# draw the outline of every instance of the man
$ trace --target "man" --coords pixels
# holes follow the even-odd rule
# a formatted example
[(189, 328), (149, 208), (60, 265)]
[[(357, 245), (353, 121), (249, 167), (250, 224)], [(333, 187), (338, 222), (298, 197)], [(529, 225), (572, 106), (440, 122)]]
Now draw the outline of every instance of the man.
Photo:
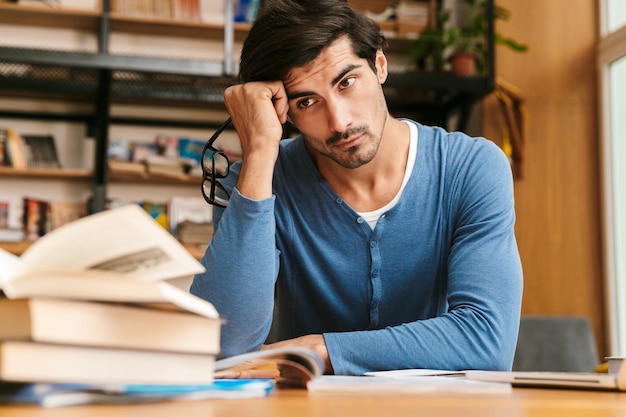
[[(510, 165), (501, 151), (489, 141), (393, 118), (388, 111), (382, 88), (388, 73), (387, 61), (382, 49), (384, 40), (375, 24), (355, 13), (346, 2), (334, 0), (267, 0), (243, 47), (240, 69), (241, 84), (226, 89), (225, 102), (242, 144), (243, 162), (234, 165), (222, 184), (231, 194), (226, 208), (214, 208), (215, 234), (203, 260), (208, 272), (196, 276), (190, 291), (212, 302), (226, 320), (221, 337), (224, 356), (285, 344), (312, 347), (324, 360), (329, 374), (361, 374), (366, 371), (405, 368), (466, 369), (510, 369), (518, 331), (523, 275), (514, 235), (514, 206)], [(293, 140), (281, 140), (282, 124), (289, 120), (301, 134)]]

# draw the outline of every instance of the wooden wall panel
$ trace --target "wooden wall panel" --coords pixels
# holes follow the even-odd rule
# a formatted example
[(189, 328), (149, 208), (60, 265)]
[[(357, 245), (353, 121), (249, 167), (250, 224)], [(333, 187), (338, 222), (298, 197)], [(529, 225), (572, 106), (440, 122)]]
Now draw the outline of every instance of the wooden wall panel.
[[(499, 76), (522, 89), (529, 115), (525, 150), (524, 177), (516, 181), (517, 236), (524, 269), (525, 281), (523, 314), (580, 315), (590, 318), (595, 332), (600, 355), (606, 354), (604, 317), (602, 255), (601, 242), (598, 115), (597, 82), (595, 51), (598, 35), (598, 0), (497, 0), (498, 4), (511, 11), (511, 20), (497, 22), (496, 31), (529, 45), (529, 52), (524, 54), (515, 53), (501, 46), (496, 49), (496, 71)], [(497, 142), (501, 140), (502, 121), (494, 95), (483, 101), (483, 135)]]

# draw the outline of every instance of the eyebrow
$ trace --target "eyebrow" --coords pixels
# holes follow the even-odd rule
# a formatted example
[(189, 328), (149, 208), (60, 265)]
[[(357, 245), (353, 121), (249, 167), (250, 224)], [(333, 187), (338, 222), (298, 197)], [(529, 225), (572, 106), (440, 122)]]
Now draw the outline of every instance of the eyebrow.
[[(359, 64), (348, 64), (331, 82), (331, 86), (333, 86), (340, 82), (346, 74), (355, 69), (363, 66)], [(287, 92), (288, 100), (293, 100), (302, 97), (310, 96), (317, 94), (312, 91), (303, 91), (299, 92), (291, 93)]]

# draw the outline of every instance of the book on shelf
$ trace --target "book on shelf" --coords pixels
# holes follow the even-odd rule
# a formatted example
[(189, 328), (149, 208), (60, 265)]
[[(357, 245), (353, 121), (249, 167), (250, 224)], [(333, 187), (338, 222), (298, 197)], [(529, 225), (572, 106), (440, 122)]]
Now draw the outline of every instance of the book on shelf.
[(50, 201), (49, 204), (50, 226), (52, 230), (79, 219), (86, 216), (88, 213), (87, 203), (84, 201)]
[(160, 203), (149, 201), (143, 201), (138, 204), (160, 225), (160, 226), (169, 231), (168, 203)]
[(181, 243), (190, 244), (209, 244), (214, 233), (214, 227), (212, 223), (199, 223), (187, 220), (179, 223), (176, 230), (175, 235)]
[(25, 235), (23, 229), (6, 227), (2, 227), (4, 228), (0, 228), (0, 242), (19, 242), (25, 240)]
[(111, 6), (112, 11), (122, 15), (146, 18), (171, 19), (189, 21), (200, 21), (200, 0), (113, 0)]
[(28, 165), (27, 160), (26, 152), (23, 140), (21, 136), (12, 128), (7, 128), (5, 134), (7, 138), (7, 144), (6, 149), (7, 161), (10, 161), (10, 166), (17, 169), (26, 169)]
[(36, 6), (49, 8), (50, 7), (55, 8), (68, 9), (91, 10), (96, 11), (99, 4), (99, 0), (58, 0), (54, 1), (34, 0), (13, 0), (21, 5)]
[(25, 239), (24, 229), (15, 227), (11, 225), (9, 219), (9, 215), (10, 203), (7, 201), (0, 201), (0, 242), (17, 242), (21, 241)]
[(211, 206), (201, 197), (179, 197), (171, 197), (168, 206), (169, 229), (181, 242), (185, 243), (200, 244), (209, 243), (213, 235), (212, 212)]
[(191, 169), (197, 171), (196, 168), (200, 168), (202, 151), (204, 147), (206, 140), (195, 139), (184, 137), (179, 139), (179, 156), (187, 161), (191, 165)]
[(27, 197), (23, 197), (23, 201), (22, 226), (26, 240), (36, 240), (50, 231), (51, 227), (49, 212), (50, 206), (49, 202), (45, 200)]
[(87, 203), (82, 201), (50, 201), (28, 197), (22, 198), (22, 214), (21, 219), (24, 238), (28, 240), (36, 240), (52, 230), (85, 216), (88, 214), (88, 210)]
[(156, 155), (153, 155), (146, 158), (146, 167), (148, 174), (157, 175), (175, 178), (184, 179), (187, 177), (187, 173), (191, 167), (188, 161), (182, 158), (176, 156), (172, 157)]
[(230, 379), (216, 380), (208, 384), (194, 385), (108, 384), (48, 383), (22, 383), (10, 382), (0, 383), (0, 403), (23, 404), (35, 404), (48, 408), (60, 407), (84, 404), (100, 404), (139, 403), (174, 400), (179, 401), (184, 401), (204, 399), (238, 399), (264, 397), (270, 395), (276, 386), (272, 379), (254, 379)]
[(8, 146), (8, 130), (0, 127), (0, 166), (11, 166), (11, 164)]
[(26, 156), (27, 168), (50, 168), (57, 169), (62, 167), (59, 158), (54, 137), (50, 135), (23, 134), (21, 137), (23, 141)]
[(235, 3), (237, 3), (234, 14), (234, 21), (237, 22), (248, 23), (253, 22), (256, 18), (260, 4), (260, 0), (239, 0)]
[(20, 134), (12, 128), (0, 128), (0, 150), (2, 154), (0, 157), (0, 166), (11, 166), (18, 169), (35, 168), (61, 168), (54, 137), (51, 135), (29, 134)]

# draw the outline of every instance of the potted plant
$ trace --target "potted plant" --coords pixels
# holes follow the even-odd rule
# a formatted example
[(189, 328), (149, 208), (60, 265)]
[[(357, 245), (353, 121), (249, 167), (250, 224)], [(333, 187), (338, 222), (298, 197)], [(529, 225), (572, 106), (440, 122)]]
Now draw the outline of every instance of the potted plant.
[(451, 15), (449, 10), (441, 10), (437, 15), (435, 26), (430, 26), (423, 30), (418, 37), (413, 43), (410, 52), (412, 60), (415, 64), (417, 69), (422, 70), (439, 72), (444, 70), (446, 62), (445, 54), (448, 47), (455, 42), (458, 35), (458, 30), (446, 27)]
[[(476, 72), (480, 74), (484, 74), (486, 65), (486, 52), (485, 43), (487, 36), (487, 0), (463, 0), (467, 7), (467, 13), (464, 26), (457, 26), (458, 34), (452, 46), (453, 51), (450, 57), (451, 62), (457, 59), (467, 59), (473, 55), (475, 62)], [(494, 35), (494, 45), (500, 44), (505, 46), (516, 52), (527, 52), (527, 46), (496, 32)], [(510, 11), (494, 3), (494, 20), (508, 20), (510, 17)]]
[[(486, 52), (485, 43), (487, 36), (487, 0), (463, 0), (467, 7), (467, 13), (463, 24), (449, 24), (451, 14), (449, 10), (441, 10), (437, 17), (435, 27), (430, 27), (423, 31), (413, 44), (412, 57), (418, 68), (439, 71), (443, 71), (448, 60), (453, 67), (453, 71), (461, 75), (484, 74), (486, 65)], [(527, 51), (527, 46), (495, 32), (494, 37), (494, 43), (503, 45), (517, 52), (523, 52)], [(510, 13), (507, 9), (494, 4), (494, 19), (509, 20)], [(458, 64), (458, 60), (463, 60), (466, 64)]]

